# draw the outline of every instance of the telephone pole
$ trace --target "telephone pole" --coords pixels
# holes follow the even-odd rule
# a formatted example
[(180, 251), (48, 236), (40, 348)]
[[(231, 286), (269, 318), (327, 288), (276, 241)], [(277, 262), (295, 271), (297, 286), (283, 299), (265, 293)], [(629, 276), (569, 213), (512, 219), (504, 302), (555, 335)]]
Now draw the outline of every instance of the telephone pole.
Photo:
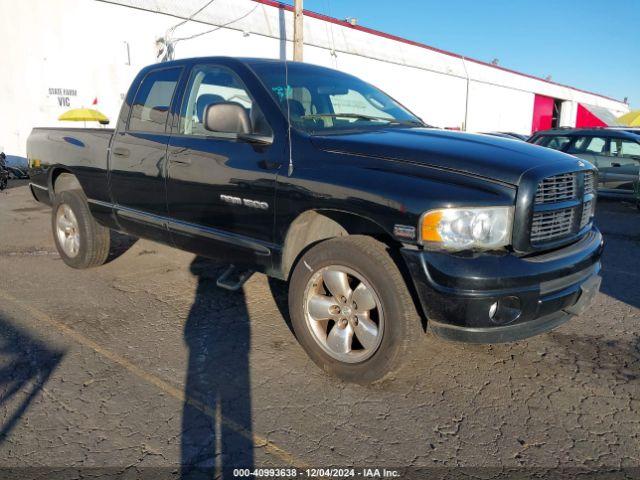
[(294, 7), (294, 46), (293, 61), (303, 61), (303, 0), (295, 0)]

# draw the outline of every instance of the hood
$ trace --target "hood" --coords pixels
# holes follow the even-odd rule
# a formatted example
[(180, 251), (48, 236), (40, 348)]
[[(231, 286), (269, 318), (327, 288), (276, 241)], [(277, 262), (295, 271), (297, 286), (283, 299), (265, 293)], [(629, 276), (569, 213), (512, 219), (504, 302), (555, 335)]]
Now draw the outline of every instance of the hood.
[(473, 134), (425, 128), (390, 128), (367, 132), (345, 133), (313, 136), (311, 141), (317, 148), (329, 151), (423, 164), (427, 166), (461, 172), (517, 186), (524, 172), (530, 169), (548, 164), (557, 167), (564, 162), (568, 171), (578, 169), (576, 158), (566, 154), (520, 141), (478, 134)]

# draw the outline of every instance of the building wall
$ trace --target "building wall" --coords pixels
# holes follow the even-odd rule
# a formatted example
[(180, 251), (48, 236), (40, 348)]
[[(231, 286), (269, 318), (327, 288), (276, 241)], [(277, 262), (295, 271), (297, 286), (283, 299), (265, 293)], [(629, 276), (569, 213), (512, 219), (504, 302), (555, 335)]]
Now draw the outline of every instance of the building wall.
[(467, 130), (474, 131), (513, 131), (521, 133), (530, 133), (533, 110), (533, 93), (509, 88), (470, 81)]
[[(165, 36), (168, 30), (202, 6), (202, 0), (31, 0), (27, 2), (0, 0), (0, 31), (5, 47), (0, 52), (3, 73), (0, 77), (0, 96), (3, 113), (0, 117), (0, 145), (9, 154), (24, 155), (26, 138), (33, 126), (83, 126), (58, 121), (57, 117), (69, 108), (90, 107), (97, 98), (96, 107), (114, 121), (129, 83), (141, 67), (157, 61), (156, 38)], [(428, 123), (436, 126), (477, 131), (507, 130), (530, 133), (534, 93), (564, 99), (573, 110), (578, 102), (608, 109), (616, 116), (627, 112), (629, 107), (620, 102), (514, 73), (475, 61), (381, 35), (316, 15), (306, 15), (305, 20), (305, 61), (335, 68), (357, 75), (385, 90)], [(208, 9), (174, 31), (174, 40), (215, 29), (205, 35), (175, 43), (175, 58), (208, 55), (249, 56), (275, 58), (292, 58), (292, 12), (273, 6), (271, 0), (217, 0)], [(229, 24), (225, 29), (215, 26)]]

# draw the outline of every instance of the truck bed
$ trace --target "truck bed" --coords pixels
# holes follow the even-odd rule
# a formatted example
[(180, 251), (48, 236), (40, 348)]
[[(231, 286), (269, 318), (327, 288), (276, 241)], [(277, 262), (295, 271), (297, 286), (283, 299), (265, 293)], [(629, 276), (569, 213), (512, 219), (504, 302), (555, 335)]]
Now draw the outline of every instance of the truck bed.
[(98, 199), (107, 199), (107, 170), (108, 148), (114, 129), (98, 128), (67, 128), (46, 127), (42, 128), (34, 128), (27, 141), (27, 152), (29, 163), (32, 188), (36, 197), (42, 200), (46, 191), (50, 190), (48, 170), (56, 166), (62, 166), (67, 167), (74, 172), (82, 184), (88, 197)]

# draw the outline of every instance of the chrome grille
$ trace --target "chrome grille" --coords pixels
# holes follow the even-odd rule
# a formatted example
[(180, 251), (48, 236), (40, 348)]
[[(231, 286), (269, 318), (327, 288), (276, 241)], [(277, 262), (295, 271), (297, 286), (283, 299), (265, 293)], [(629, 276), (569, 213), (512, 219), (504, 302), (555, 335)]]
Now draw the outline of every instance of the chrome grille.
[(589, 171), (584, 173), (584, 193), (587, 194), (594, 194), (595, 192), (595, 176), (593, 171)]
[(594, 204), (593, 200), (589, 200), (583, 204), (583, 208), (581, 218), (580, 225), (580, 229), (584, 228), (589, 222), (592, 216), (593, 212), (593, 208)]
[(547, 177), (539, 183), (535, 198), (535, 204), (544, 204), (573, 199), (577, 196), (576, 173), (568, 173)]
[(529, 241), (532, 246), (540, 246), (546, 243), (574, 235), (587, 226), (592, 219), (595, 202), (596, 176), (595, 171), (586, 171), (561, 174), (545, 178), (539, 182), (535, 197)]
[(572, 233), (574, 224), (575, 207), (571, 207), (558, 210), (539, 212), (534, 213), (532, 223), (530, 240), (532, 244), (537, 244), (560, 238), (568, 235)]

